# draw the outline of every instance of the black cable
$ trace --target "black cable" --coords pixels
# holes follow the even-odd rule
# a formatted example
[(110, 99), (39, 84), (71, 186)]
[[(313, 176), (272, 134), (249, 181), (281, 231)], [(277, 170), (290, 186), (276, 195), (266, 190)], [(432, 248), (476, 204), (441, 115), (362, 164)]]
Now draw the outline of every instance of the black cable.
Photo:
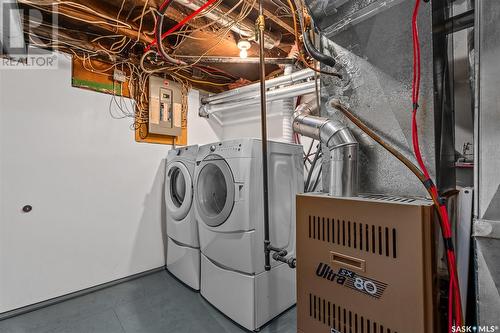
[(163, 57), (163, 53), (165, 53), (162, 43), (162, 37), (163, 21), (164, 15), (166, 11), (169, 7), (172, 2), (173, 1), (167, 1), (164, 6), (159, 8), (158, 12), (159, 16), (156, 24), (155, 31), (155, 37), (157, 42), (157, 46), (158, 50)]
[(322, 171), (323, 165), (321, 165), (319, 169), (318, 173), (316, 177), (316, 179), (312, 188), (310, 192), (315, 192), (315, 191), (317, 187), (318, 186)]
[(314, 144), (315, 140), (313, 139), (310, 144), (308, 150), (306, 154), (304, 151), (304, 164), (305, 166), (307, 161), (308, 162), (309, 160), (310, 164), (312, 162), (309, 159), (310, 154), (311, 156), (311, 151)]
[(312, 42), (310, 38), (310, 29), (307, 29), (303, 34), (303, 40), (305, 49), (311, 57), (323, 64), (333, 67), (336, 65), (336, 60), (332, 57), (323, 53), (316, 49)]
[(310, 182), (311, 180), (312, 174), (315, 168), (315, 166), (320, 156), (320, 152), (321, 150), (319, 144), (318, 147), (310, 169), (308, 175), (305, 185), (305, 189), (306, 191), (309, 187)]
[(184, 62), (173, 58), (166, 52), (163, 46), (162, 39), (163, 18), (166, 11), (169, 7), (173, 1), (174, 0), (171, 0), (166, 2), (164, 6), (159, 8), (159, 18), (158, 18), (156, 27), (155, 31), (155, 35), (157, 43), (157, 49), (161, 56), (166, 60), (172, 63), (180, 65), (186, 64)]

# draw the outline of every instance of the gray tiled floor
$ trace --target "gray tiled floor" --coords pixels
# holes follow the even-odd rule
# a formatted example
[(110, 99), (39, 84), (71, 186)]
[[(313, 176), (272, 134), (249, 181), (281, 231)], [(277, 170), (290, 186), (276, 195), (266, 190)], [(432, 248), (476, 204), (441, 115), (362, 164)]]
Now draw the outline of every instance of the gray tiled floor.
[[(59, 332), (104, 332), (108, 333), (121, 332), (168, 332), (190, 333), (201, 332), (212, 333), (246, 332), (207, 303), (199, 294), (188, 289), (166, 272), (162, 271), (99, 291), (0, 322), (0, 333), (34, 332), (38, 333)], [(296, 332), (296, 312), (293, 308), (274, 320), (262, 329), (262, 333), (287, 333)]]

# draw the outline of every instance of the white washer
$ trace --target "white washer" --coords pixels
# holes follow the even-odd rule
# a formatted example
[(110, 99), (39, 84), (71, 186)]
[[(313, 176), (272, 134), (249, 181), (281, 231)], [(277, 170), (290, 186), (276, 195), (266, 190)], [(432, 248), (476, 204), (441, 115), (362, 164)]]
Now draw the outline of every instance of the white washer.
[(167, 157), (165, 185), (165, 198), (167, 217), (166, 216), (167, 246), (166, 268), (180, 280), (193, 289), (199, 290), (200, 286), (200, 256), (198, 226), (194, 215), (193, 198), (193, 185), (195, 162), (198, 150), (198, 146), (190, 146), (181, 148), (170, 150)]
[[(195, 175), (195, 213), (199, 225), (201, 256), (201, 294), (213, 305), (240, 325), (250, 330), (256, 330), (291, 306), (296, 303), (295, 282), (295, 271), (284, 264), (272, 260), (272, 268), (269, 272), (264, 270), (264, 250), (263, 193), (261, 141), (257, 139), (239, 139), (201, 146), (198, 153)], [(295, 256), (295, 195), (303, 191), (303, 173), (302, 146), (284, 143), (268, 142), (270, 228), (271, 242), (274, 246), (286, 249), (291, 256)]]

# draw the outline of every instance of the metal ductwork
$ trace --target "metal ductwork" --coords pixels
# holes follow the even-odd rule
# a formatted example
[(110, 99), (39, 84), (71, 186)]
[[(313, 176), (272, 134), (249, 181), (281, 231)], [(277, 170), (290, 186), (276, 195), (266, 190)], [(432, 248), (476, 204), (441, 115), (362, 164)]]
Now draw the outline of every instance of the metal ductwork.
[[(201, 99), (202, 104), (199, 110), (199, 116), (204, 117), (208, 117), (215, 112), (219, 112), (229, 110), (241, 110), (242, 106), (254, 105), (259, 103), (260, 87), (259, 82), (248, 85), (206, 97)], [(267, 80), (265, 84), (267, 91), (267, 102), (283, 99), (290, 98), (314, 92), (315, 90), (315, 81), (304, 81), (314, 77), (314, 71), (310, 69), (306, 69)]]
[[(204, 117), (208, 117), (213, 113), (231, 110), (233, 112), (238, 112), (238, 110), (244, 111), (243, 106), (258, 105), (259, 101), (260, 92), (258, 91), (252, 93), (243, 95), (239, 98), (230, 100), (232, 102), (216, 104), (204, 104), (200, 106), (199, 112), (199, 116)], [(266, 91), (267, 102), (291, 98), (310, 93), (315, 91), (315, 81), (308, 81), (306, 82), (297, 84)]]
[[(240, 100), (249, 94), (254, 94), (259, 92), (260, 83), (256, 83), (250, 84), (245, 86), (233, 89), (206, 97), (201, 100), (203, 104), (216, 104), (232, 102)], [(283, 75), (272, 79), (266, 80), (266, 89), (270, 89), (281, 85), (286, 86), (295, 84), (307, 79), (314, 77), (315, 72), (310, 69), (304, 69), (287, 75)]]
[(322, 170), (323, 179), (328, 179), (328, 192), (330, 196), (348, 197), (357, 196), (358, 192), (358, 151), (359, 147), (358, 143), (347, 126), (338, 121), (311, 115), (317, 108), (317, 104), (314, 100), (311, 104), (302, 104), (297, 107), (293, 116), (293, 127), (294, 131), (300, 134), (317, 140), (321, 142), (323, 146), (327, 150), (324, 154), (324, 159), (328, 157), (329, 167)]
[[(230, 10), (224, 6), (218, 5), (205, 13), (204, 17), (217, 22), (219, 24), (225, 27), (229, 27), (232, 31), (236, 33), (240, 36), (252, 41), (256, 41), (256, 38), (254, 22), (246, 18), (237, 22), (235, 20), (233, 14), (226, 14)], [(266, 49), (271, 49), (278, 46), (281, 41), (281, 35), (267, 31), (264, 34), (264, 45)], [(203, 0), (177, 0), (177, 3), (192, 10), (196, 10), (205, 4)]]

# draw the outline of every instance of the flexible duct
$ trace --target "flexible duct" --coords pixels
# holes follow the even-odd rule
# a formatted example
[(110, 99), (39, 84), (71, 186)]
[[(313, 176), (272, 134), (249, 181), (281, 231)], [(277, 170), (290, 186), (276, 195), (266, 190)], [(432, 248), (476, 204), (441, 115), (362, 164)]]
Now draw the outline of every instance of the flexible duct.
[(329, 195), (336, 196), (347, 197), (356, 196), (358, 192), (358, 174), (357, 165), (359, 145), (348, 127), (341, 122), (311, 115), (317, 107), (317, 103), (315, 101), (310, 104), (301, 104), (295, 110), (293, 117), (293, 127), (294, 131), (305, 136), (318, 140), (328, 149), (328, 154), (323, 155), (329, 159), (329, 168), (322, 168), (323, 179), (328, 179)]

